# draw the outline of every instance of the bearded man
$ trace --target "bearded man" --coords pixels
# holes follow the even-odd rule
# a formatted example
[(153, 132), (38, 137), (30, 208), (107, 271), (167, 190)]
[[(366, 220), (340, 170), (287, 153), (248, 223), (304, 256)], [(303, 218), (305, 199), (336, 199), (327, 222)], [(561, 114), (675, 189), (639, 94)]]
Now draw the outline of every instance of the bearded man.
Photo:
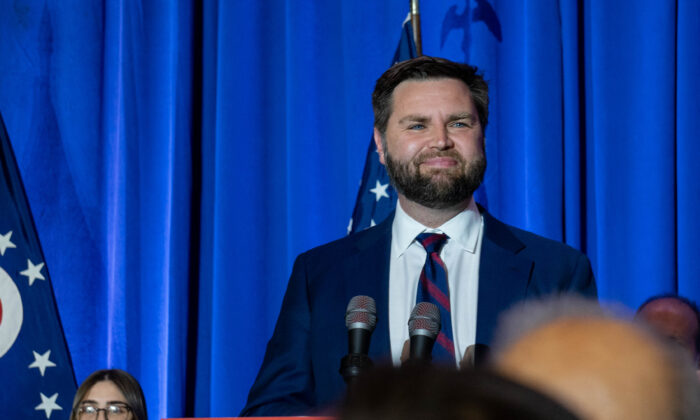
[(484, 134), (488, 119), (488, 86), (475, 67), (438, 58), (424, 56), (394, 65), (378, 79), (373, 95), (375, 119), (374, 138), (381, 162), (385, 165), (399, 197), (395, 213), (378, 226), (302, 253), (296, 260), (273, 336), (242, 416), (302, 415), (322, 409), (341, 397), (346, 387), (337, 369), (348, 350), (348, 337), (343, 321), (347, 303), (353, 296), (364, 295), (375, 298), (378, 319), (368, 352), (374, 363), (399, 363), (408, 337), (407, 321), (416, 301), (430, 301), (438, 305), (443, 323), (432, 354), (435, 362), (458, 366), (472, 344), (489, 345), (499, 313), (519, 300), (550, 294), (579, 293), (593, 298), (597, 293), (588, 258), (571, 247), (504, 224), (476, 204), (472, 195), (483, 179), (486, 168)]

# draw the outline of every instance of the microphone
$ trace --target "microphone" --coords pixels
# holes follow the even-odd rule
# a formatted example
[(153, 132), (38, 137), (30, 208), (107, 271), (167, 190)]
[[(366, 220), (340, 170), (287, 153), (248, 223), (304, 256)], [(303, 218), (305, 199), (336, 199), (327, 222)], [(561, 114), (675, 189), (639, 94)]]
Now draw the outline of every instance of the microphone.
[(369, 348), (371, 335), (376, 325), (377, 320), (376, 315), (376, 303), (372, 297), (360, 295), (352, 298), (349, 303), (346, 310), (345, 323), (348, 330), (348, 354), (341, 359), (340, 373), (348, 385), (351, 382), (364, 371), (372, 367), (373, 363), (367, 355)]
[(412, 311), (408, 322), (410, 341), (410, 354), (404, 365), (417, 365), (429, 363), (432, 359), (431, 353), (434, 344), (441, 327), (440, 311), (436, 305), (429, 302), (421, 302), (416, 305)]

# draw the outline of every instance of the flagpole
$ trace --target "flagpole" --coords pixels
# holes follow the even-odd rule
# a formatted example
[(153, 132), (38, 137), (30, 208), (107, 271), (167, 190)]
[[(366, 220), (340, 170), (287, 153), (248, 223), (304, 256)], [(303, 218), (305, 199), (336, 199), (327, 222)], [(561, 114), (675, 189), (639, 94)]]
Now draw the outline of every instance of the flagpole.
[(414, 40), (416, 48), (416, 52), (418, 56), (422, 55), (421, 24), (420, 23), (419, 0), (410, 0), (410, 13), (412, 25), (414, 36)]

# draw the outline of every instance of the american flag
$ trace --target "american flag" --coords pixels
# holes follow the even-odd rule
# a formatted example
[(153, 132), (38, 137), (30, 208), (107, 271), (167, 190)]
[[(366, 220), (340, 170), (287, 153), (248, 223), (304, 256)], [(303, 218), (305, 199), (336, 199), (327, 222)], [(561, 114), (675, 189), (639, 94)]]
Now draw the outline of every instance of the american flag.
[[(371, 135), (366, 159), (364, 171), (353, 214), (347, 229), (348, 234), (358, 232), (381, 222), (395, 209), (397, 194), (390, 184), (390, 180), (385, 168), (379, 161), (376, 147)], [(403, 24), (401, 32), (401, 37), (394, 56), (391, 65), (416, 57), (416, 48), (410, 19), (406, 19)]]
[(76, 384), (74, 373), (60, 322), (49, 276), (17, 166), (4, 123), (0, 114), (0, 380), (0, 419), (65, 419), (69, 417)]

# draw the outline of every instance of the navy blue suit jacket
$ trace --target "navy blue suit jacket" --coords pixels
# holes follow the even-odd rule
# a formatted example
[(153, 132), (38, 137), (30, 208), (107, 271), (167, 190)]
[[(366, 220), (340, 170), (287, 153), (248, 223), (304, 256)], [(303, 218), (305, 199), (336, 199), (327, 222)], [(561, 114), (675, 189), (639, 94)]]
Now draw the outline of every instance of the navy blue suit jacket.
[[(368, 295), (376, 300), (378, 321), (371, 340), (369, 355), (375, 364), (391, 362), (388, 316), (388, 293), (392, 216), (375, 227), (316, 248), (302, 254), (296, 260), (273, 335), (269, 342), (262, 366), (241, 416), (302, 415), (329, 405), (342, 396), (346, 386), (339, 372), (341, 358), (347, 354), (348, 337), (344, 322), (346, 305), (355, 295)], [(528, 297), (571, 292), (595, 297), (596, 289), (588, 258), (580, 252), (564, 244), (506, 225), (483, 211), (484, 231), (480, 265), (476, 343), (489, 344), (499, 314), (514, 303)]]

